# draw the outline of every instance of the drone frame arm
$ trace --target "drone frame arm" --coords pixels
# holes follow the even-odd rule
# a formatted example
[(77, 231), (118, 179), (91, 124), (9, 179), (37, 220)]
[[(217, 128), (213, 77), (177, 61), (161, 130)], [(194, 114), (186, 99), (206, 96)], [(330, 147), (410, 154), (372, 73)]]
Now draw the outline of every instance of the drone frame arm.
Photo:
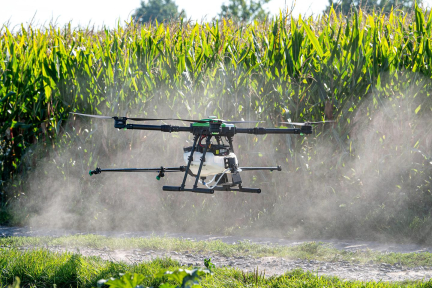
[(161, 173), (168, 172), (182, 172), (186, 171), (186, 167), (185, 166), (175, 167), (164, 167), (162, 166), (158, 168), (123, 168), (103, 169), (99, 168), (99, 167), (94, 170), (89, 171), (89, 175), (91, 176), (95, 174), (100, 174), (103, 172), (157, 172)]
[(168, 125), (152, 125), (132, 124), (126, 124), (125, 127), (126, 129), (143, 130), (152, 130), (156, 131), (169, 132), (169, 133), (174, 132), (191, 132), (191, 128), (189, 127), (176, 126)]
[(249, 128), (238, 128), (236, 127), (235, 133), (252, 134), (258, 135), (271, 134), (311, 134), (312, 132), (311, 126), (303, 126), (300, 128), (265, 128), (261, 127)]
[(254, 171), (261, 170), (278, 171), (282, 171), (282, 169), (280, 165), (279, 165), (275, 167), (239, 167), (238, 169), (242, 171)]
[(192, 130), (190, 126), (186, 127), (179, 126), (165, 125), (154, 125), (132, 124), (128, 124), (126, 123), (127, 119), (126, 117), (115, 117), (114, 120), (114, 127), (119, 129), (123, 129), (144, 130), (149, 130), (167, 132), (171, 133), (172, 132), (191, 132)]

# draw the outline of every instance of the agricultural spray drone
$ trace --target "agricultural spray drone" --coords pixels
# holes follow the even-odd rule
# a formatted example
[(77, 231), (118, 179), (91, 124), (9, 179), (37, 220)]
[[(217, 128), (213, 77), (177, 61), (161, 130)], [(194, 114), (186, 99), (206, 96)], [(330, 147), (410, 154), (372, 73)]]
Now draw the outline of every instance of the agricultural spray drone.
[[(260, 127), (248, 128), (238, 128), (234, 124), (245, 123), (258, 123), (258, 121), (227, 121), (211, 117), (202, 120), (168, 119), (115, 117), (75, 113), (71, 112), (71, 114), (102, 119), (114, 119), (114, 127), (120, 129), (149, 130), (167, 132), (188, 132), (194, 135), (193, 145), (184, 149), (184, 160), (187, 166), (173, 167), (145, 168), (96, 169), (89, 172), (90, 175), (106, 172), (158, 172), (158, 181), (169, 172), (184, 172), (183, 180), (180, 186), (163, 186), (163, 191), (187, 191), (201, 193), (213, 194), (215, 190), (222, 191), (235, 191), (253, 193), (261, 193), (261, 189), (243, 187), (240, 172), (245, 171), (260, 170), (281, 171), (281, 166), (269, 167), (240, 167), (233, 148), (233, 137), (237, 134), (252, 134), (256, 135), (273, 134), (312, 134), (311, 125), (319, 122), (296, 123), (290, 122), (280, 122), (286, 124), (300, 126), (300, 128), (264, 128)], [(188, 127), (165, 125), (126, 124), (127, 120), (136, 121), (159, 121), (178, 120), (192, 123)], [(187, 175), (194, 177), (195, 181), (192, 188), (185, 188)], [(202, 184), (206, 188), (199, 188), (198, 183)], [(211, 179), (206, 182), (207, 178)]]

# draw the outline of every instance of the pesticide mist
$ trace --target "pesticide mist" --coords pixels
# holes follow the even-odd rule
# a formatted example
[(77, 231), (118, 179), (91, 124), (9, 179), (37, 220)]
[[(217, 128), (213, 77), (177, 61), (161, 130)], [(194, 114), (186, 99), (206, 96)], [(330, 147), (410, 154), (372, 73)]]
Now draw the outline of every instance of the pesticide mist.
[[(132, 23), (109, 31), (73, 31), (50, 28), (52, 35), (40, 33), (36, 42), (30, 37), (32, 28), (7, 36), (10, 45), (0, 46), (1, 56), (10, 69), (1, 68), (10, 79), (25, 71), (36, 84), (41, 73), (44, 85), (28, 84), (27, 90), (20, 90), (10, 81), (5, 91), (19, 91), (8, 95), (21, 110), (18, 121), (5, 112), (4, 139), (2, 159), (12, 169), (1, 171), (9, 184), (3, 187), (15, 222), (36, 227), (76, 229), (91, 231), (113, 230), (234, 234), (312, 239), (333, 238), (380, 239), (429, 243), (432, 226), (432, 149), (430, 60), (423, 51), (431, 51), (427, 37), (431, 32), (424, 27), (424, 12), (417, 7), (416, 13), (406, 18), (401, 31), (396, 14), (384, 29), (379, 16), (359, 13), (345, 20), (333, 13), (320, 19), (275, 18), (271, 23), (256, 23), (247, 26), (229, 21), (208, 25), (177, 23), (139, 26)], [(191, 146), (192, 134), (115, 130), (112, 120), (91, 119), (68, 115), (70, 111), (100, 115), (198, 119), (213, 115), (225, 120), (261, 120), (261, 127), (280, 127), (280, 122), (335, 120), (335, 122), (314, 126), (312, 135), (235, 135), (234, 147), (241, 166), (282, 166), (282, 172), (256, 171), (241, 172), (244, 186), (262, 188), (262, 194), (218, 192), (211, 196), (191, 193), (162, 191), (162, 185), (180, 185), (183, 173), (169, 173), (158, 182), (156, 173), (104, 173), (90, 177), (87, 172), (97, 167), (108, 168), (174, 167), (183, 165), (183, 147)], [(37, 47), (18, 49), (15, 63), (5, 56), (7, 48), (19, 37)], [(25, 91), (33, 91), (37, 97), (27, 95)], [(188, 125), (172, 121), (165, 124)]]
[[(191, 133), (170, 133), (142, 131), (114, 130), (112, 120), (87, 119), (80, 116), (71, 116), (66, 124), (62, 137), (68, 146), (40, 157), (34, 170), (29, 172), (23, 203), (18, 202), (15, 211), (26, 214), (30, 227), (70, 228), (91, 231), (133, 231), (182, 232), (289, 237), (308, 239), (334, 237), (345, 238), (378, 239), (391, 235), (402, 241), (415, 229), (422, 229), (418, 240), (425, 241), (429, 231), (423, 229), (429, 219), (420, 217), (421, 208), (414, 197), (423, 197), (421, 187), (428, 184), (431, 169), (430, 156), (416, 146), (431, 151), (430, 115), (418, 116), (412, 108), (416, 106), (407, 95), (392, 101), (383, 99), (377, 90), (362, 103), (353, 117), (348, 139), (341, 139), (338, 129), (339, 123), (329, 123), (314, 127), (314, 135), (306, 136), (293, 135), (277, 136), (236, 135), (234, 144), (241, 166), (265, 166), (282, 165), (283, 172), (254, 171), (242, 172), (243, 181), (251, 186), (263, 188), (261, 194), (218, 192), (211, 196), (184, 192), (162, 192), (162, 185), (179, 185), (184, 173), (169, 173), (160, 181), (155, 180), (157, 173), (105, 173), (89, 177), (86, 153), (92, 152), (93, 164), (105, 168), (178, 166), (183, 165), (183, 147), (191, 145)], [(408, 226), (408, 231), (398, 230), (405, 222), (417, 222), (418, 227)], [(403, 93), (415, 93), (411, 86)], [(381, 232), (384, 226), (390, 227), (388, 231)], [(194, 185), (190, 179), (186, 185)], [(36, 145), (34, 153), (39, 153)]]

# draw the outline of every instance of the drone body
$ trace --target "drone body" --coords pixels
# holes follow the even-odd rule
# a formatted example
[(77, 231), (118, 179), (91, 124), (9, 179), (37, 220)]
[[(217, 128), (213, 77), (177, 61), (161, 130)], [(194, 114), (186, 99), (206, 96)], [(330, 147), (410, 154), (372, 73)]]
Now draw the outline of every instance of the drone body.
[[(208, 177), (223, 173), (230, 174), (231, 170), (227, 168), (225, 162), (230, 161), (238, 165), (238, 160), (232, 149), (232, 145), (223, 142), (223, 137), (215, 134), (214, 138), (218, 143), (211, 143), (207, 149), (201, 171), (200, 177)], [(184, 148), (184, 161), (187, 166), (189, 158), (190, 157), (193, 149), (194, 153), (192, 156), (192, 160), (189, 167), (190, 175), (197, 176), (200, 164), (200, 160), (204, 155), (204, 149), (205, 145), (202, 141), (206, 139), (206, 135), (202, 135), (199, 139), (196, 147), (192, 146)], [(196, 126), (196, 134), (202, 133), (204, 129), (209, 129), (209, 123), (192, 123), (192, 127)], [(235, 128), (234, 124), (228, 124), (222, 123), (221, 127), (232, 129)], [(211, 119), (202, 119), (202, 121), (211, 120)], [(205, 128), (198, 128), (203, 127)]]
[[(97, 174), (104, 172), (158, 172), (157, 180), (164, 176), (168, 172), (184, 172), (183, 180), (180, 186), (163, 186), (163, 190), (168, 191), (186, 191), (200, 193), (213, 194), (215, 190), (226, 191), (235, 191), (253, 193), (261, 193), (261, 189), (257, 188), (249, 188), (243, 187), (240, 172), (244, 171), (259, 170), (281, 171), (281, 166), (269, 167), (239, 167), (238, 159), (234, 152), (233, 143), (233, 137), (237, 134), (253, 134), (257, 135), (272, 134), (312, 134), (311, 126), (306, 123), (294, 123), (301, 128), (264, 128), (260, 127), (248, 128), (238, 128), (234, 124), (245, 123), (257, 123), (257, 121), (248, 122), (246, 121), (227, 121), (210, 117), (207, 119), (196, 120), (174, 119), (133, 118), (123, 117), (114, 117), (84, 114), (71, 112), (72, 114), (103, 119), (114, 119), (114, 127), (119, 129), (136, 130), (149, 130), (167, 132), (188, 132), (193, 134), (194, 138), (192, 146), (184, 148), (184, 152), (183, 156), (186, 166), (174, 167), (144, 168), (96, 169), (89, 172), (90, 175)], [(170, 120), (179, 120), (192, 123), (188, 126), (156, 125), (128, 124), (126, 120), (139, 121)], [(192, 188), (186, 188), (186, 182), (188, 175), (195, 178), (194, 184)], [(200, 182), (205, 188), (197, 187)]]

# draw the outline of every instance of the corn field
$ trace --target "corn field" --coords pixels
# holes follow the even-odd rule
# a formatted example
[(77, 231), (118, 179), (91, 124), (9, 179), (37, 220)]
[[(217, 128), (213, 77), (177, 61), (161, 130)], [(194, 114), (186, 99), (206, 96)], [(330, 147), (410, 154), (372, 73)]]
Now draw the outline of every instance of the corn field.
[[(432, 14), (417, 7), (414, 13), (366, 14), (360, 10), (347, 17), (333, 11), (315, 19), (294, 18), (281, 14), (271, 21), (242, 24), (226, 19), (217, 22), (196, 24), (184, 22), (138, 26), (131, 21), (112, 30), (75, 29), (70, 26), (36, 28), (27, 26), (12, 32), (6, 27), (0, 28), (0, 136), (1, 190), (3, 203), (17, 202), (23, 217), (37, 212), (40, 206), (23, 204), (37, 192), (27, 187), (35, 176), (42, 188), (44, 181), (79, 182), (80, 190), (68, 199), (69, 209), (78, 213), (104, 215), (101, 211), (82, 212), (90, 209), (79, 202), (96, 184), (99, 195), (104, 195), (103, 180), (86, 181), (68, 175), (83, 175), (107, 157), (113, 162), (115, 153), (137, 150), (150, 158), (157, 150), (147, 149), (153, 136), (163, 143), (175, 139), (142, 132), (120, 137), (105, 123), (69, 117), (71, 111), (93, 114), (150, 117), (203, 117), (215, 115), (223, 119), (263, 120), (269, 126), (279, 126), (281, 121), (309, 121), (336, 120), (336, 124), (327, 124), (316, 128), (312, 137), (270, 137), (239, 140), (239, 146), (260, 153), (241, 155), (242, 162), (270, 164), (277, 160), (287, 165), (283, 176), (294, 180), (282, 186), (260, 174), (251, 176), (250, 180), (267, 188), (267, 193), (257, 204), (251, 196), (227, 195), (225, 200), (205, 200), (195, 195), (153, 195), (149, 198), (171, 213), (171, 219), (181, 218), (190, 224), (203, 212), (218, 218), (225, 227), (266, 227), (269, 220), (279, 223), (283, 236), (299, 230), (314, 231), (318, 236), (327, 235), (345, 237), (357, 233), (368, 237), (377, 232), (426, 242), (432, 225), (432, 198), (431, 189), (432, 139), (431, 134), (432, 94)], [(109, 194), (98, 200), (105, 210), (121, 204), (117, 194)], [(230, 198), (235, 217), (220, 215), (217, 208)], [(167, 158), (179, 158), (178, 147), (161, 146)], [(55, 167), (56, 178), (36, 169), (39, 163)], [(136, 155), (125, 153), (124, 165), (136, 165)], [(191, 213), (181, 214), (171, 207), (178, 202)], [(32, 197), (48, 198), (44, 188)]]

